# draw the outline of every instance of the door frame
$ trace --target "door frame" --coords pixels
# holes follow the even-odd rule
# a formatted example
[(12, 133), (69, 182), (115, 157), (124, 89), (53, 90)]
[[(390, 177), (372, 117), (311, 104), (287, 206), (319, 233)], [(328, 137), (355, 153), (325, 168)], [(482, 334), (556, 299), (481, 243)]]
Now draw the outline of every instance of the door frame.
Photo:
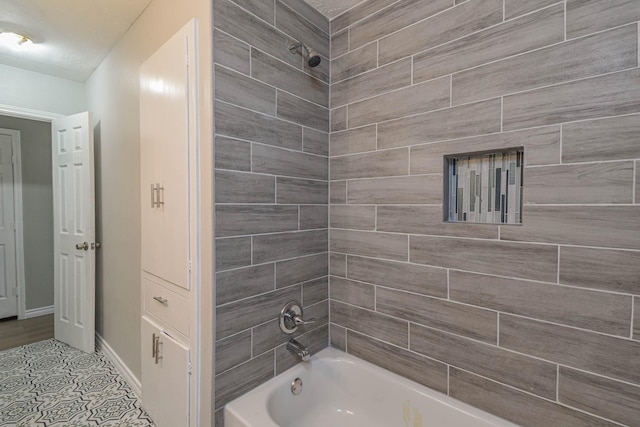
[[(25, 273), (24, 250), (23, 215), (22, 183), (21, 152), (20, 132), (16, 131), (18, 135), (17, 140), (13, 138), (13, 151), (15, 158), (15, 163), (13, 168), (14, 188), (14, 207), (15, 225), (16, 231), (15, 235), (16, 259), (16, 273), (18, 289), (18, 319), (21, 320), (27, 318), (26, 311), (26, 294)], [(56, 113), (11, 106), (4, 104), (0, 104), (0, 115), (2, 115), (50, 123), (55, 118), (63, 117), (63, 115)]]

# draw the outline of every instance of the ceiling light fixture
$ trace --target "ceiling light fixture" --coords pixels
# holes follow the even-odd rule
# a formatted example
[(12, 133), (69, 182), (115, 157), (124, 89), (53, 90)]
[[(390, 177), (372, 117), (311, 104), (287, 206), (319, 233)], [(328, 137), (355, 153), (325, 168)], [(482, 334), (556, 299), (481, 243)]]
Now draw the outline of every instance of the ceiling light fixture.
[(27, 36), (10, 30), (4, 29), (0, 29), (0, 46), (7, 47), (16, 50), (25, 50), (29, 48), (34, 44), (31, 38)]

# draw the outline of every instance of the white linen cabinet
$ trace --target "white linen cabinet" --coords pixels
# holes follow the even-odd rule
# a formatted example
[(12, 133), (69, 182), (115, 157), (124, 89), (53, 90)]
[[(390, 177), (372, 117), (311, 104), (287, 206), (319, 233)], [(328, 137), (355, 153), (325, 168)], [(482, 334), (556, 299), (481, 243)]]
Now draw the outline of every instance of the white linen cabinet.
[(197, 191), (197, 183), (195, 170), (197, 149), (196, 112), (197, 80), (195, 62), (195, 21), (191, 21), (150, 56), (140, 67), (141, 216), (142, 370), (141, 384), (143, 405), (158, 427), (176, 427), (193, 425), (195, 383), (192, 369), (196, 352), (197, 303), (195, 293), (195, 274)]

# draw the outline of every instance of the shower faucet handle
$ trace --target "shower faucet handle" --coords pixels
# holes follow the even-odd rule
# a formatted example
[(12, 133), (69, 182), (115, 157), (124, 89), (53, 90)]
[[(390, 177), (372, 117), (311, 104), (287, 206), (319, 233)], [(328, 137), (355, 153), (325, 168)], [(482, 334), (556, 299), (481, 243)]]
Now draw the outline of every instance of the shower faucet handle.
[(282, 331), (287, 334), (291, 334), (295, 332), (300, 325), (314, 324), (317, 320), (312, 318), (313, 319), (304, 320), (302, 307), (300, 303), (296, 301), (291, 301), (283, 307), (280, 313), (279, 323)]

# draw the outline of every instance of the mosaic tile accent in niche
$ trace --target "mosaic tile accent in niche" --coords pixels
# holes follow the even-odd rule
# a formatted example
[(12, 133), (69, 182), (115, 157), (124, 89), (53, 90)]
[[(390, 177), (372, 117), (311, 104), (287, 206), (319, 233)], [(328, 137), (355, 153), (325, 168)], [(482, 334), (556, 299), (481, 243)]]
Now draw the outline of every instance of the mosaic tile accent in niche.
[(523, 166), (524, 153), (522, 148), (493, 152), (450, 156), (445, 158), (448, 174), (448, 205), (448, 211), (445, 219), (451, 222), (486, 223), (491, 224), (522, 224), (522, 202)]

